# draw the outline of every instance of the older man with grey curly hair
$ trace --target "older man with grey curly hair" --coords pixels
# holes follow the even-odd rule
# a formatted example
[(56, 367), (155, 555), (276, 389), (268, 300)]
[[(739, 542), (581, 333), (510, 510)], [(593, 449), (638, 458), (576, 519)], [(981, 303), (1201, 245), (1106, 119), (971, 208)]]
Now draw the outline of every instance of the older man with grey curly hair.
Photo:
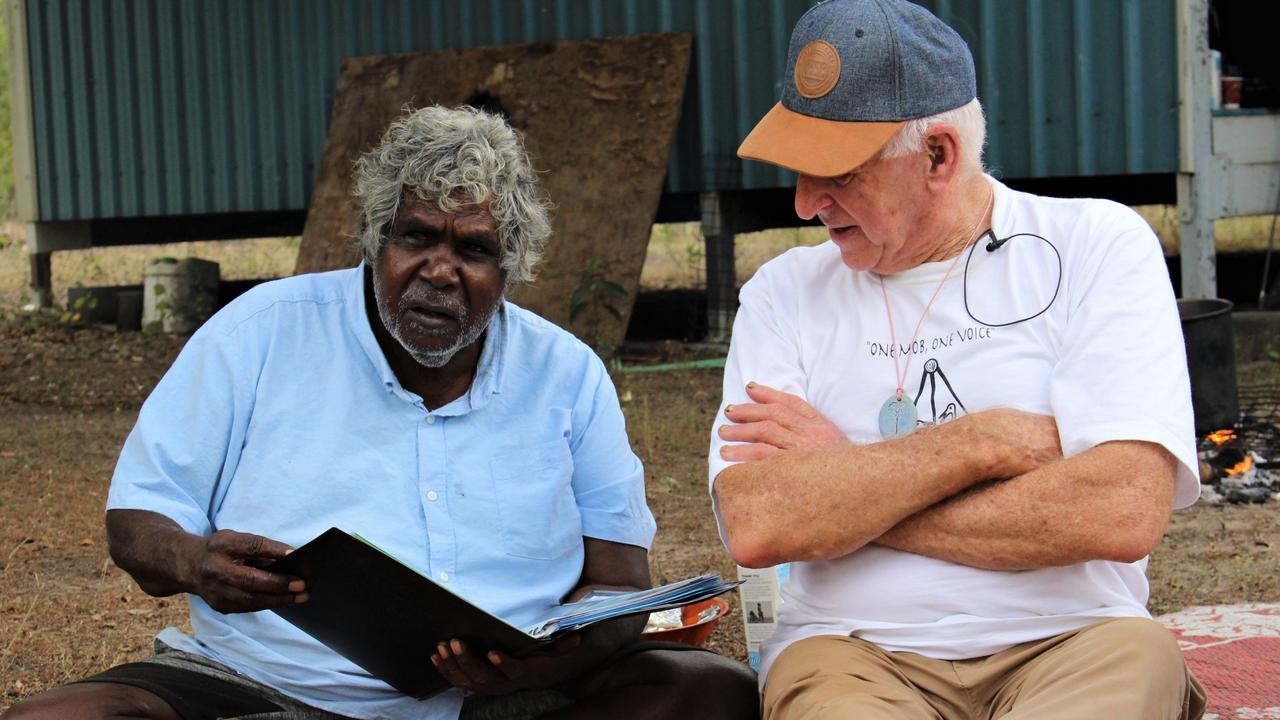
[(686, 646), (637, 642), (644, 618), (622, 618), (567, 636), (543, 652), (519, 658), (443, 636), (420, 649), (424, 672), (434, 669), (451, 689), (422, 699), (403, 694), (268, 610), (309, 602), (306, 581), (264, 568), (333, 526), (357, 534), (512, 625), (525, 626), (552, 605), (599, 590), (649, 587), (647, 552), (656, 528), (645, 502), (642, 465), (630, 449), (615, 391), (599, 358), (570, 334), (503, 299), (510, 286), (530, 280), (550, 232), (548, 209), (519, 136), (502, 119), (471, 108), (428, 107), (402, 117), (356, 165), (363, 261), (356, 268), (265, 283), (224, 308), (196, 333), (148, 399), (122, 451), (110, 490), (106, 520), (112, 558), (151, 595), (188, 594), (191, 632), (169, 627), (156, 638), (154, 655), (37, 696), (12, 708), (4, 720), (100, 718), (589, 718), (754, 717), (759, 710), (754, 675), (744, 666)]

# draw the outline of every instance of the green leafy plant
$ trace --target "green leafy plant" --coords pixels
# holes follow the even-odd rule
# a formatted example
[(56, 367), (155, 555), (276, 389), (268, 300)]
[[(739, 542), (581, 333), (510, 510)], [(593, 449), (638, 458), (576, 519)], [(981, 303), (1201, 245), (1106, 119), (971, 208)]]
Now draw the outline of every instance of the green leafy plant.
[(579, 282), (570, 297), (570, 322), (574, 321), (585, 312), (594, 309), (602, 310), (620, 322), (622, 318), (621, 310), (609, 302), (609, 298), (626, 301), (629, 293), (620, 285), (604, 277), (603, 262), (601, 256), (594, 256), (588, 263), (587, 268), (579, 275)]
[(60, 322), (65, 325), (79, 322), (83, 319), (83, 315), (92, 310), (96, 309), (98, 305), (98, 298), (90, 295), (81, 295), (65, 310), (60, 315)]
[(584, 340), (600, 353), (601, 349), (601, 327), (607, 316), (612, 318), (614, 322), (622, 323), (623, 313), (619, 307), (620, 301), (626, 301), (629, 295), (626, 289), (616, 282), (609, 279), (606, 264), (599, 255), (590, 259), (584, 269), (578, 274), (577, 283), (569, 298), (569, 318), (571, 323), (577, 323)]
[[(166, 286), (162, 283), (155, 283), (152, 287), (153, 292), (157, 299), (155, 306), (158, 316), (158, 318), (146, 324), (142, 329), (144, 336), (149, 336), (163, 331), (166, 320), (168, 320), (170, 304), (167, 298), (163, 298), (167, 291)], [(166, 259), (162, 259), (159, 261), (166, 261)]]

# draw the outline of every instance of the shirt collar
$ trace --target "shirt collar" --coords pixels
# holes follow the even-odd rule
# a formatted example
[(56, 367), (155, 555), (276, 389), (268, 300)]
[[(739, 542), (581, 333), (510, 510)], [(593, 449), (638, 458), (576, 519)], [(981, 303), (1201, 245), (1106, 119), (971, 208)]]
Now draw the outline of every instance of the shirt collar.
[(507, 351), (510, 341), (510, 322), (508, 304), (504, 299), (491, 319), (485, 333), (484, 343), (478, 363), (477, 370), (470, 389), (463, 397), (467, 399), (472, 410), (480, 408), (487, 403), (491, 395), (500, 393), (505, 372)]
[[(507, 347), (510, 343), (510, 313), (508, 303), (504, 300), (491, 320), (483, 339), (484, 344), (473, 381), (468, 391), (456, 400), (437, 410), (437, 414), (457, 415), (483, 407), (492, 395), (501, 392), (503, 378), (505, 374)], [(373, 332), (366, 302), (365, 284), (366, 264), (362, 261), (355, 270), (344, 292), (347, 323), (388, 391), (397, 391), (405, 395), (411, 395), (400, 384)]]

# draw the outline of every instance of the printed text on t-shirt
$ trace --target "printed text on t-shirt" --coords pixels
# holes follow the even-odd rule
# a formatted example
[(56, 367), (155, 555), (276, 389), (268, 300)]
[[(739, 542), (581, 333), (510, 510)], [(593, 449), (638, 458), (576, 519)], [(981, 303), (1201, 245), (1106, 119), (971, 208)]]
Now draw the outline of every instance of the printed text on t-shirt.
[(992, 335), (992, 328), (984, 326), (972, 326), (965, 328), (954, 330), (944, 335), (918, 339), (908, 346), (902, 343), (895, 345), (889, 342), (867, 341), (869, 351), (872, 356), (886, 356), (891, 357), (921, 354), (933, 350), (951, 347), (955, 345), (990, 339)]

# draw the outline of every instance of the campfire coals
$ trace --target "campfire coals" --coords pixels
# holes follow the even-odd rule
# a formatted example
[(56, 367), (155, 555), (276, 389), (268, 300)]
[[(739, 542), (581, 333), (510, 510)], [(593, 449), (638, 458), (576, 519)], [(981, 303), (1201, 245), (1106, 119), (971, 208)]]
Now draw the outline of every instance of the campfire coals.
[(1202, 486), (1201, 501), (1212, 504), (1231, 503), (1263, 503), (1273, 499), (1280, 499), (1280, 462), (1270, 462), (1256, 451), (1246, 447), (1247, 438), (1256, 433), (1239, 433), (1232, 429), (1225, 429), (1211, 433), (1201, 441), (1199, 450), (1200, 472)]

